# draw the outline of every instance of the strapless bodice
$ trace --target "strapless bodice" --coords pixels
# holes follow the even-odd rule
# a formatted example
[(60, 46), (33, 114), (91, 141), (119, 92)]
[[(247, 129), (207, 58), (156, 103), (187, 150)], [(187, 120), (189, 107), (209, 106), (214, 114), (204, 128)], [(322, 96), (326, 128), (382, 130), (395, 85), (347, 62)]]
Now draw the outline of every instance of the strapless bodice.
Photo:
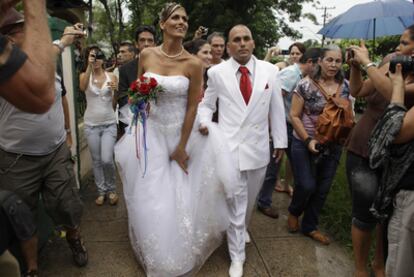
[(171, 76), (165, 76), (150, 72), (146, 72), (145, 75), (156, 79), (158, 83), (164, 90), (158, 94), (156, 101), (151, 101), (151, 105), (149, 115), (149, 124), (159, 129), (163, 132), (175, 132), (180, 131), (186, 111), (188, 90), (189, 86), (189, 80), (187, 77), (179, 75)]

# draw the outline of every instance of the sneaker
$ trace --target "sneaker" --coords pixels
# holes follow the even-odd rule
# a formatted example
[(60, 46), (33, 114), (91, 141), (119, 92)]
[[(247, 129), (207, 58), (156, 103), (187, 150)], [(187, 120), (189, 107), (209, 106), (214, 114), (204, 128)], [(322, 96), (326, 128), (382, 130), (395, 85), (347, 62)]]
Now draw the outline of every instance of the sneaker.
[(72, 252), (74, 261), (77, 266), (81, 267), (85, 266), (88, 262), (88, 254), (83, 242), (81, 238), (79, 237), (77, 238), (71, 239), (67, 238), (67, 241)]
[(103, 205), (105, 200), (105, 196), (103, 195), (101, 195), (97, 197), (95, 201), (96, 205), (101, 206)]
[(119, 198), (117, 194), (113, 192), (111, 192), (108, 197), (109, 199), (109, 204), (112, 205), (116, 205), (118, 202)]

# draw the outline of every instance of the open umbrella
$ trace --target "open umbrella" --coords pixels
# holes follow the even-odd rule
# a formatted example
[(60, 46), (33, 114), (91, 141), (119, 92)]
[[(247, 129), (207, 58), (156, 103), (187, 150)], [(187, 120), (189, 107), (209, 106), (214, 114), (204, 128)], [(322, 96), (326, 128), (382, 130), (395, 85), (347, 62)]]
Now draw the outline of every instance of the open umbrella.
[(414, 6), (413, 2), (404, 0), (380, 0), (356, 5), (334, 18), (318, 32), (318, 33), (330, 38), (349, 38), (374, 39), (374, 46), (376, 37), (401, 34), (407, 27), (414, 23)]

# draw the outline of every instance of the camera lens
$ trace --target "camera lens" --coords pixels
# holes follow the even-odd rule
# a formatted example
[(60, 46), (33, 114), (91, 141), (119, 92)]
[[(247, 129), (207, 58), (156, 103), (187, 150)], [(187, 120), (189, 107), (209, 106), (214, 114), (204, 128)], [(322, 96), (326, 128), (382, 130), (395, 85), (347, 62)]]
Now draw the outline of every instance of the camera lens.
[(391, 59), (389, 67), (389, 71), (392, 73), (395, 73), (396, 67), (397, 64), (401, 64), (402, 68), (402, 73), (405, 74), (414, 70), (414, 62), (412, 57), (410, 56), (398, 55), (400, 56), (396, 56)]

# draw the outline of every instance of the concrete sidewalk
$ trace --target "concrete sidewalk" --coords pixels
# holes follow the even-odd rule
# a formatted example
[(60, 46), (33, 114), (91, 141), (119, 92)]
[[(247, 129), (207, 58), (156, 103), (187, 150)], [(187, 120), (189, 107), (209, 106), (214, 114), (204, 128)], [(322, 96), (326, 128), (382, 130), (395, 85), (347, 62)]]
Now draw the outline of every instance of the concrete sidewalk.
[[(250, 228), (252, 242), (247, 247), (247, 258), (245, 266), (245, 277), (319, 277), (343, 277), (352, 276), (353, 267), (351, 258), (344, 248), (335, 243), (328, 246), (323, 246), (302, 235), (288, 233), (286, 225), (287, 217), (287, 208), (290, 199), (286, 193), (274, 193), (273, 199), (280, 212), (280, 218), (275, 220), (265, 216), (255, 210)], [(113, 207), (106, 204), (100, 208), (94, 204), (95, 194), (95, 189), (91, 181), (88, 191), (84, 195), (85, 209), (82, 224), (82, 233), (89, 252), (89, 264), (84, 268), (77, 268), (72, 262), (70, 251), (64, 239), (56, 238), (50, 241), (42, 251), (39, 259), (41, 276), (89, 276), (146, 276), (136, 260), (129, 243), (127, 228), (127, 211), (122, 197), (118, 206)], [(213, 253), (197, 276), (203, 277), (212, 276), (217, 277), (228, 276), (229, 258), (226, 245), (223, 245)]]

